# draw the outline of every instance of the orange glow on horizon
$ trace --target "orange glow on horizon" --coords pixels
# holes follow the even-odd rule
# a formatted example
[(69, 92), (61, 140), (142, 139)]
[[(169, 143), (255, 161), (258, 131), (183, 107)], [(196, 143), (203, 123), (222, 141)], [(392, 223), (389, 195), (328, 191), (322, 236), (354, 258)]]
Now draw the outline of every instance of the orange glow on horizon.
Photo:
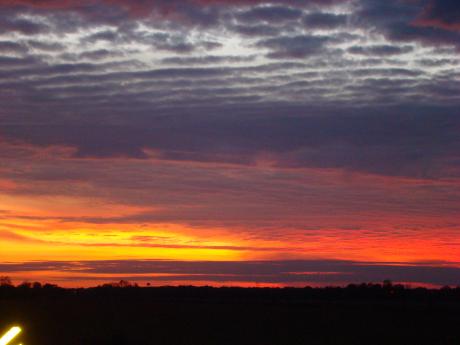
[[(396, 235), (377, 238), (368, 236), (368, 230), (345, 231), (340, 229), (323, 230), (319, 233), (305, 237), (300, 235), (286, 240), (280, 239), (249, 239), (239, 238), (225, 229), (202, 229), (194, 236), (196, 229), (174, 224), (152, 224), (147, 227), (141, 227), (137, 224), (115, 224), (93, 225), (77, 223), (62, 223), (47, 221), (21, 220), (4, 220), (0, 226), (0, 244), (4, 249), (0, 255), (3, 261), (54, 260), (90, 260), (135, 259), (204, 260), (216, 261), (271, 260), (287, 258), (315, 259), (322, 258), (330, 258), (348, 260), (390, 262), (410, 262), (434, 260), (455, 262), (460, 260), (458, 244), (451, 242), (449, 236), (451, 232), (447, 229), (408, 239), (408, 236)], [(201, 230), (214, 235), (207, 238), (199, 234)], [(288, 234), (292, 229), (285, 229)]]
[[(319, 200), (311, 206), (307, 204), (297, 211), (294, 204), (261, 205), (262, 214), (245, 213), (241, 221), (237, 212), (219, 222), (220, 212), (224, 214), (225, 208), (221, 204), (217, 211), (213, 208), (215, 200), (212, 193), (203, 195), (211, 213), (210, 218), (193, 222), (194, 209), (200, 210), (200, 205), (188, 204), (178, 212), (178, 221), (172, 216), (155, 222), (155, 217), (173, 212), (174, 206), (158, 203), (148, 207), (130, 200), (113, 200), (88, 184), (79, 182), (71, 186), (90, 190), (87, 194), (77, 195), (54, 193), (25, 194), (8, 192), (8, 188), (15, 188), (16, 184), (0, 179), (0, 260), (4, 262), (117, 260), (240, 261), (263, 260), (347, 260), (361, 262), (411, 263), (424, 261), (460, 262), (460, 247), (455, 214), (446, 207), (446, 217), (441, 219), (437, 212), (420, 212), (417, 207), (406, 212), (391, 204), (383, 203), (377, 197), (372, 208), (358, 198), (351, 200), (352, 208), (362, 212), (347, 212), (348, 203), (331, 199)], [(370, 186), (377, 185), (390, 195), (398, 189), (429, 185), (428, 181), (352, 174), (346, 175), (332, 169), (307, 169), (301, 174), (287, 169), (285, 173), (294, 174), (288, 178), (287, 187), (291, 188), (290, 179), (295, 177), (297, 186), (308, 187), (310, 183), (334, 189), (352, 185), (362, 193)], [(254, 174), (258, 177), (276, 175), (276, 168), (267, 167), (262, 159), (256, 167), (213, 167), (220, 173), (232, 179), (246, 178), (244, 174)], [(53, 281), (69, 284), (60, 272), (41, 272)], [(12, 272), (11, 276), (40, 280), (40, 276), (25, 272)], [(450, 188), (457, 181), (436, 181), (440, 188)], [(181, 212), (190, 212), (191, 221), (181, 219)], [(139, 162), (150, 169), (153, 163)], [(250, 205), (257, 205), (257, 199), (248, 201)], [(345, 208), (336, 213), (337, 205)], [(40, 191), (49, 185), (44, 181)], [(310, 214), (303, 216), (303, 210), (309, 210)], [(175, 167), (180, 163), (166, 163)], [(246, 211), (238, 205), (237, 211)], [(93, 277), (97, 280), (109, 277)]]

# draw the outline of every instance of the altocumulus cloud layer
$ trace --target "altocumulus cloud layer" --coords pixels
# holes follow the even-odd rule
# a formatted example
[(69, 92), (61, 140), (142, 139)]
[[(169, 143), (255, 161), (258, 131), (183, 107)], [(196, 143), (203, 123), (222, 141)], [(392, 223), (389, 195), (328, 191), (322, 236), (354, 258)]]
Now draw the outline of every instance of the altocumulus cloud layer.
[[(14, 245), (3, 257), (8, 261), (114, 258), (225, 259), (335, 259), (409, 262), (427, 260), (460, 261), (460, 133), (460, 6), (457, 0), (335, 0), (323, 1), (201, 0), (167, 1), (77, 0), (58, 1), (0, 0), (0, 241)], [(48, 256), (42, 252), (48, 247), (62, 247), (62, 251)]]

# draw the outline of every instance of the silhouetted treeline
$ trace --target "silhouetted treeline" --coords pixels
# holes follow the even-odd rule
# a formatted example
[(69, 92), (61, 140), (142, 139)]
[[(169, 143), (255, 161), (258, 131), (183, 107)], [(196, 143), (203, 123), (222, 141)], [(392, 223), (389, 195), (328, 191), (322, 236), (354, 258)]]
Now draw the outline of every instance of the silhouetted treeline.
[(141, 287), (127, 281), (122, 280), (115, 283), (111, 283), (89, 288), (62, 288), (53, 284), (42, 284), (38, 282), (25, 282), (15, 286), (11, 283), (5, 284), (0, 284), (0, 298), (15, 297), (48, 296), (129, 296), (165, 299), (211, 299), (263, 301), (273, 301), (313, 299), (414, 299), (460, 299), (460, 287), (452, 288), (447, 286), (439, 289), (431, 289), (420, 287), (413, 288), (398, 284), (393, 284), (387, 281), (382, 284), (374, 283), (350, 284), (345, 287), (314, 287), (295, 288), (291, 287), (277, 288), (266, 288), (214, 287), (206, 286), (202, 287), (188, 286)]
[(346, 287), (299, 288), (222, 288), (185, 286), (179, 287), (140, 287), (124, 281), (87, 289), (64, 289), (52, 284), (26, 283), (15, 286), (4, 280), (0, 287), (0, 332), (13, 323), (22, 325), (25, 330), (20, 342), (29, 345), (203, 345), (410, 345), (460, 345), (460, 288), (444, 288), (440, 289), (410, 288), (392, 283), (350, 285)]

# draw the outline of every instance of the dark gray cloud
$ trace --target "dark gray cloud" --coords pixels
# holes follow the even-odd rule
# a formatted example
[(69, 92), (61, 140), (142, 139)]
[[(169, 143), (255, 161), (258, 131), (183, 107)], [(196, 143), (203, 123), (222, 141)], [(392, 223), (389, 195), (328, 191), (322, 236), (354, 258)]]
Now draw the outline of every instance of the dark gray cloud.
[(428, 6), (423, 13), (418, 23), (422, 25), (433, 26), (438, 26), (450, 30), (460, 30), (460, 5), (458, 1), (452, 0), (431, 0)]
[(347, 51), (352, 54), (363, 55), (367, 55), (388, 56), (402, 54), (411, 52), (415, 49), (410, 46), (403, 46), (381, 45), (376, 45), (374, 46), (369, 46), (365, 47), (359, 46), (355, 46), (348, 49)]
[(206, 56), (192, 57), (171, 57), (162, 59), (162, 62), (166, 64), (189, 65), (217, 64), (226, 63), (238, 63), (249, 62), (255, 60), (255, 56), (226, 56), (204, 55)]
[(238, 13), (237, 17), (239, 21), (253, 23), (262, 21), (269, 22), (276, 25), (281, 22), (295, 20), (299, 19), (302, 15), (302, 11), (296, 8), (289, 7), (283, 6), (265, 6), (263, 7), (255, 7), (248, 11), (242, 13)]
[(257, 25), (236, 25), (232, 26), (232, 30), (233, 30), (238, 33), (243, 35), (255, 37), (274, 36), (280, 33), (280, 28), (275, 26), (269, 25), (259, 24)]
[(328, 13), (316, 12), (314, 13), (310, 13), (303, 18), (303, 22), (307, 28), (312, 29), (334, 29), (343, 26), (347, 23), (348, 15), (341, 15)]
[[(271, 152), (280, 167), (294, 167), (339, 168), (395, 176), (409, 176), (421, 178), (437, 178), (446, 174), (444, 163), (446, 159), (457, 157), (460, 147), (460, 137), (456, 134), (460, 123), (458, 117), (447, 109), (438, 108), (435, 116), (419, 108), (409, 108), (402, 112), (395, 108), (380, 110), (370, 108), (348, 113), (332, 111), (318, 116), (317, 110), (279, 108), (271, 110), (272, 114), (266, 113), (264, 119), (248, 118), (244, 120), (244, 113), (231, 119), (220, 116), (209, 119), (198, 115), (177, 122), (178, 118), (145, 120), (144, 125), (112, 126), (83, 126), (74, 124), (42, 127), (28, 126), (3, 126), (0, 135), (24, 141), (34, 145), (47, 146), (56, 145), (71, 146), (77, 148), (76, 157), (118, 157), (147, 158), (144, 149), (158, 150), (162, 159), (184, 161), (221, 162), (252, 164), (262, 152)], [(304, 116), (291, 116), (283, 118), (283, 114), (304, 112)], [(393, 112), (392, 116), (384, 115), (385, 111)]]
[(423, 66), (432, 67), (438, 67), (446, 65), (458, 66), (460, 64), (460, 60), (456, 59), (435, 59), (425, 58), (423, 59), (417, 60), (417, 64), (418, 63)]
[(353, 71), (353, 75), (361, 77), (374, 76), (397, 77), (415, 77), (423, 75), (425, 73), (421, 70), (410, 69), (402, 68), (366, 68), (364, 69), (357, 69)]
[(6, 41), (0, 41), (0, 54), (22, 54), (27, 52), (27, 47), (22, 44), (16, 42)]
[[(282, 283), (286, 285), (317, 283), (324, 285), (343, 285), (349, 283), (376, 282), (380, 283), (387, 278), (395, 282), (419, 284), (448, 285), (457, 286), (460, 268), (444, 266), (442, 262), (422, 263), (407, 265), (400, 263), (383, 263), (324, 260), (296, 261), (257, 261), (235, 262), (219, 262), (149, 261), (127, 261), (99, 261), (67, 262), (34, 262), (18, 264), (0, 263), (0, 270), (6, 274), (17, 272), (39, 272), (51, 271), (63, 273), (74, 273), (75, 277), (69, 279), (81, 280), (85, 278), (85, 274), (116, 274), (118, 279), (120, 275), (125, 275), (133, 280), (144, 280), (169, 282), (174, 281), (211, 281), (215, 283), (235, 282), (264, 283)], [(159, 277), (155, 275), (167, 272), (168, 276)], [(136, 274), (148, 275), (143, 277), (136, 276)]]
[(418, 21), (421, 15), (426, 11), (431, 11), (435, 8), (440, 8), (447, 9), (451, 7), (455, 10), (456, 5), (452, 5), (447, 1), (445, 6), (442, 1), (437, 1), (431, 2), (431, 8), (429, 1), (410, 1), (404, 2), (393, 0), (383, 2), (375, 0), (362, 0), (360, 3), (360, 9), (356, 14), (355, 21), (364, 25), (374, 27), (378, 30), (383, 33), (391, 40), (395, 41), (412, 42), (417, 41), (429, 45), (441, 45), (450, 44), (457, 47), (460, 45), (460, 32), (449, 30), (441, 26), (435, 26), (421, 25)]
[(65, 46), (57, 42), (45, 42), (30, 40), (27, 41), (27, 46), (34, 49), (47, 52), (57, 52), (61, 51), (65, 49)]
[(29, 66), (36, 63), (40, 61), (38, 58), (32, 57), (22, 57), (4, 56), (0, 56), (0, 69), (7, 68), (18, 67)]
[[(262, 16), (277, 16), (282, 19), (293, 15), (286, 10), (286, 6), (293, 6), (292, 10), (296, 11), (296, 7), (314, 6), (319, 7), (327, 7), (336, 4), (346, 3), (350, 0), (307, 0), (300, 2), (296, 0), (275, 0), (271, 1), (261, 0), (239, 0), (235, 1), (225, 0), (159, 0), (147, 1), (137, 0), (128, 2), (121, 0), (110, 1), (102, 0), (82, 7), (80, 1), (72, 0), (62, 3), (55, 0), (46, 0), (38, 3), (30, 0), (14, 0), (0, 5), (8, 10), (15, 9), (39, 10), (58, 14), (63, 12), (80, 14), (96, 22), (112, 24), (118, 24), (133, 19), (141, 19), (154, 15), (159, 15), (164, 18), (176, 20), (192, 25), (208, 26), (217, 24), (219, 20), (219, 13), (222, 8), (235, 8), (261, 5)], [(262, 9), (267, 5), (274, 8), (276, 13)]]
[(0, 32), (13, 32), (20, 33), (26, 35), (35, 35), (43, 33), (49, 32), (49, 27), (45, 24), (40, 22), (36, 22), (25, 19), (15, 17), (13, 13), (9, 11), (5, 11), (5, 13), (0, 15)]
[(285, 36), (267, 39), (258, 42), (257, 46), (271, 49), (273, 51), (268, 54), (268, 57), (276, 59), (281, 58), (291, 58), (302, 59), (309, 56), (317, 54), (321, 51), (328, 39), (329, 38), (322, 36), (302, 35), (300, 36)]
[(89, 43), (95, 43), (99, 41), (105, 41), (112, 42), (116, 41), (119, 37), (118, 33), (114, 31), (102, 31), (92, 34), (84, 39), (86, 40), (85, 41)]
[(98, 60), (105, 59), (122, 55), (122, 53), (105, 49), (101, 49), (97, 50), (87, 51), (85, 52), (77, 55), (73, 57), (69, 55), (69, 58), (73, 60), (78, 61), (82, 59), (89, 60)]

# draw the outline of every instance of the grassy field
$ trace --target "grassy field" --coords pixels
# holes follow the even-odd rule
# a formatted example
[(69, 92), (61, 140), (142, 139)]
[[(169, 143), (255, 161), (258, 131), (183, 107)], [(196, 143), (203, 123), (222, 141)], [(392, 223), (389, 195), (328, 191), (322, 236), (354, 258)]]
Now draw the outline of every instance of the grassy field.
[(338, 344), (345, 345), (400, 345), (425, 345), (460, 344), (460, 289), (438, 290), (415, 289), (411, 290), (396, 286), (364, 285), (345, 288), (301, 289), (275, 289), (195, 288), (191, 287), (163, 288), (110, 287), (90, 289), (67, 290), (51, 287), (0, 287), (0, 329), (5, 330), (14, 323), (21, 325), (24, 331), (19, 341), (25, 345), (122, 345), (126, 344), (237, 345), (293, 345), (297, 344), (320, 345)]

